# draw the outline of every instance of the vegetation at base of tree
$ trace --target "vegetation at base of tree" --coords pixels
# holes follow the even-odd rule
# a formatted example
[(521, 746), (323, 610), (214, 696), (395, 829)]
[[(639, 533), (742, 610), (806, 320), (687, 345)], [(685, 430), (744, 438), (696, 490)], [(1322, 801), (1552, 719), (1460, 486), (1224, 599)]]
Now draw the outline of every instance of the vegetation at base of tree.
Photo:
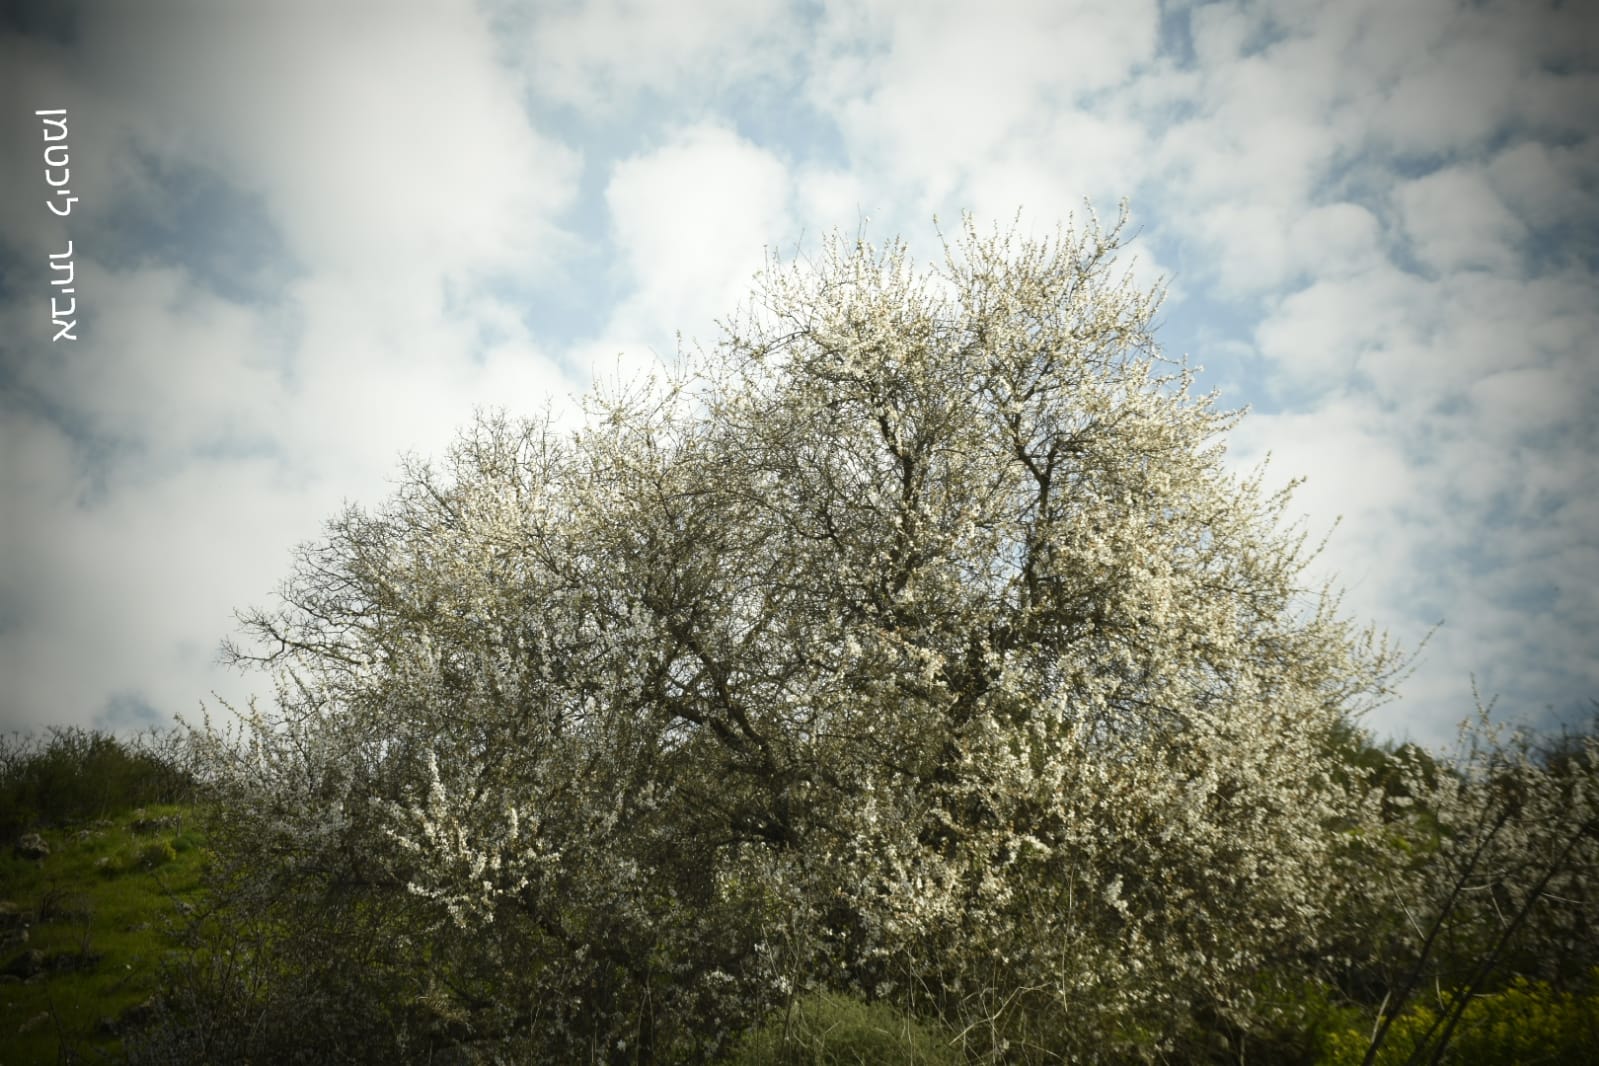
[(726, 1066), (959, 1066), (963, 1061), (958, 1035), (943, 1030), (938, 1024), (915, 1018), (883, 1002), (866, 1003), (856, 999), (831, 993), (815, 993), (796, 998), (741, 1038)]
[[(1423, 1002), (1414, 1002), (1396, 1018), (1392, 1031), (1373, 1061), (1381, 1066), (1402, 1066), (1406, 1063), (1437, 1061), (1450, 1064), (1535, 1063), (1545, 1066), (1585, 1066), (1593, 1061), (1599, 1035), (1599, 974), (1590, 974), (1582, 992), (1559, 992), (1548, 983), (1516, 976), (1495, 991), (1475, 994), (1465, 1006), (1457, 1029), (1447, 1044), (1439, 1044), (1439, 1034), (1459, 988), (1434, 992)], [(1327, 1036), (1322, 1061), (1332, 1066), (1357, 1066), (1364, 1062), (1371, 1040), (1371, 1030), (1357, 1011), (1349, 1010), (1357, 1024)]]
[[(447, 997), (417, 997), (418, 976), (439, 960), (412, 954), (420, 915), (388, 913), (382, 902), (349, 911), (344, 941), (316, 940), (334, 953), (313, 969), (305, 952), (289, 952), (294, 930), (248, 921), (242, 907), (217, 907), (228, 890), (202, 839), (203, 814), (192, 806), (111, 809), (107, 816), (40, 832), (51, 853), (43, 860), (23, 859), (12, 847), (0, 860), (0, 923), (7, 939), (0, 965), (17, 978), (0, 981), (0, 1014), (10, 1063), (54, 1063), (65, 1053), (92, 1061), (191, 1063), (266, 1061), (432, 1062), (542, 1061), (514, 1032), (488, 1035), (448, 1010)], [(1396, 1019), (1371, 1062), (1509, 1062), (1586, 1063), (1599, 1033), (1599, 979), (1592, 940), (1583, 930), (1524, 924), (1519, 943), (1467, 1000), (1447, 1044), (1438, 1044), (1443, 1022), (1463, 986), (1438, 983), (1482, 962), (1482, 934), (1503, 928), (1503, 912), (1454, 913), (1446, 929), (1454, 944), (1428, 971), (1422, 992), (1392, 1010), (1403, 971), (1420, 963), (1373, 924), (1343, 931), (1353, 941), (1365, 935), (1364, 958), (1329, 967), (1304, 960), (1256, 980), (1253, 1016), (1226, 1018), (1200, 1011), (1161, 1056), (1171, 1062), (1363, 1063), (1382, 1009)], [(975, 1041), (940, 1020), (844, 991), (802, 994), (731, 1040), (725, 1062), (982, 1062), (990, 1057), (966, 1051), (996, 1040)], [(1382, 784), (1387, 801), (1404, 794), (1393, 764), (1424, 760), (1426, 781), (1459, 772), (1456, 764), (1407, 747), (1377, 746), (1353, 732), (1346, 737), (1346, 764)], [(1533, 764), (1556, 779), (1595, 781), (1581, 735), (1541, 744)], [(1052, 1043), (1049, 1032), (999, 1011), (995, 1019), (1016, 1042), (1013, 1061), (1051, 1061), (1025, 1053)], [(1423, 795), (1390, 810), (1390, 816), (1433, 824)], [(339, 974), (352, 960), (388, 973), (353, 983)], [(625, 1061), (625, 1048), (580, 1055), (577, 1061)], [(71, 750), (87, 752), (123, 742), (105, 736)], [(1592, 867), (1572, 870), (1581, 889), (1594, 885)], [(1490, 893), (1505, 883), (1488, 879), (1466, 895)], [(36, 973), (24, 980), (30, 951), (39, 951)], [(1488, 790), (1508, 795), (1505, 783), (1486, 778)], [(296, 1014), (295, 1006), (323, 1012), (313, 1017)], [(389, 936), (398, 950), (376, 952)], [(1545, 900), (1553, 912), (1572, 901)]]

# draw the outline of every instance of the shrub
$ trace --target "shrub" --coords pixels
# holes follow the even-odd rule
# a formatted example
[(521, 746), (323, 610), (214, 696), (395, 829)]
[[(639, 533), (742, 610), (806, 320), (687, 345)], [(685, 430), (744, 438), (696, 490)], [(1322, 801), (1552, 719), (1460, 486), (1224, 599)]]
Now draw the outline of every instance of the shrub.
[(29, 829), (60, 825), (101, 817), (138, 806), (188, 802), (195, 782), (182, 756), (179, 736), (148, 733), (127, 741), (105, 733), (76, 728), (51, 728), (43, 738), (12, 734), (0, 739), (0, 837), (13, 837)]
[(142, 867), (148, 869), (159, 867), (176, 860), (177, 852), (170, 841), (161, 840), (148, 843), (140, 849), (138, 863)]
[(777, 1011), (741, 1041), (727, 1066), (937, 1066), (963, 1062), (955, 1037), (937, 1025), (913, 1017), (882, 1001), (872, 1002), (821, 991), (798, 998), (790, 1009)]

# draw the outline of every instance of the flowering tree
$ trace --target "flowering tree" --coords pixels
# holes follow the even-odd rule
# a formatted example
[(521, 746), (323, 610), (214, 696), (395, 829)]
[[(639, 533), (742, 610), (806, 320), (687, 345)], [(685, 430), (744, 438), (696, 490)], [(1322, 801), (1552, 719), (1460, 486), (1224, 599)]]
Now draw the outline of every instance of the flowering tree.
[(437, 468), (412, 462), (395, 497), (377, 511), (349, 510), (300, 559), (277, 608), (244, 617), (253, 644), (233, 654), (269, 664), (279, 680), (276, 707), (247, 714), (247, 746), (208, 733), (214, 776), (235, 822), (225, 835), (268, 897), (367, 931), (404, 994), (456, 1028), (550, 1057), (644, 1062), (712, 1056), (755, 1013), (806, 986), (831, 985), (940, 1015), (964, 1027), (968, 1050), (998, 1056), (1113, 1054), (1174, 1041), (1200, 1012), (1243, 1012), (1258, 967), (1319, 937), (1335, 825), (1360, 815), (1337, 771), (1335, 735), (1385, 689), (1398, 661), (1387, 645), (1339, 620), (1333, 595), (1304, 587), (1304, 537), (1280, 523), (1286, 500), (1224, 470), (1222, 437), (1237, 419), (1191, 391), (1192, 371), (1162, 358), (1149, 332), (1160, 299), (1114, 271), (1121, 227), (1092, 224), (1042, 242), (964, 232), (938, 271), (918, 272), (902, 247), (830, 241), (817, 264), (772, 267), (718, 347), (684, 360), (670, 377), (592, 395), (581, 430), (481, 416)]

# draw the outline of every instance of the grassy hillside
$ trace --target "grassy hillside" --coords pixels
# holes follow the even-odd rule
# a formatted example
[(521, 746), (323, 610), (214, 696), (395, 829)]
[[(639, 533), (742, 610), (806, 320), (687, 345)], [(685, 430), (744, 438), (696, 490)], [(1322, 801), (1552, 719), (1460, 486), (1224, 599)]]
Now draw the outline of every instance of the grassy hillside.
[(0, 852), (0, 1066), (68, 1061), (96, 1062), (117, 1056), (123, 1036), (154, 1014), (163, 965), (182, 956), (206, 856), (192, 824), (192, 808), (184, 803), (138, 803), (153, 796), (184, 799), (184, 774), (146, 748), (76, 731), (62, 731), (40, 743), (9, 740), (0, 759), (0, 823), (5, 823)]

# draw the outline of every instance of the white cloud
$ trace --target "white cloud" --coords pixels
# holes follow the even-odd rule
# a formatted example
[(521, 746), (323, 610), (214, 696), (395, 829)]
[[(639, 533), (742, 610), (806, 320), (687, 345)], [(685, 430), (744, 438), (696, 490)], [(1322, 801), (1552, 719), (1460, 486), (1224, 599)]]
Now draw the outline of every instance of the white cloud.
[[(8, 522), (7, 543), (19, 547), (3, 581), (6, 617), (0, 656), (11, 678), (0, 712), (6, 722), (91, 721), (119, 694), (148, 701), (163, 713), (190, 709), (213, 686), (241, 688), (210, 661), (236, 607), (261, 602), (286, 569), (292, 544), (315, 536), (344, 498), (377, 503), (402, 451), (437, 453), (480, 404), (529, 411), (570, 391), (559, 368), (531, 343), (511, 282), (544, 276), (574, 247), (553, 222), (576, 188), (577, 153), (535, 131), (520, 107), (517, 80), (497, 64), (490, 34), (470, 5), (428, 6), (370, 21), (359, 10), (251, 10), (170, 4), (83, 12), (74, 53), (8, 43), (7, 51), (45, 53), (44, 70), (66, 71), (73, 114), (73, 164), (86, 201), (68, 220), (85, 323), (78, 345), (49, 346), (32, 299), (0, 306), (10, 336), (29, 339), (10, 371), (20, 408), (8, 411), (6, 497), (22, 517)], [(221, 297), (184, 247), (143, 247), (111, 264), (111, 230), (141, 236), (146, 207), (183, 221), (183, 173), (202, 173), (245, 200), (253, 195), (283, 239), (292, 270), (270, 304), (243, 304)], [(178, 224), (182, 241), (205, 240)]]
[(278, 354), (259, 313), (216, 297), (176, 269), (155, 267), (126, 272), (109, 271), (88, 257), (76, 261), (83, 307), (94, 315), (79, 344), (54, 346), (48, 359), (31, 361), (19, 369), (26, 386), (84, 421), (87, 431), (146, 453), (170, 457), (192, 453), (227, 440), (271, 439), (283, 412)]
[(135, 691), (165, 714), (192, 713), (213, 688), (237, 697), (247, 689), (214, 662), (217, 640), (232, 629), (232, 609), (245, 603), (262, 601), (289, 562), (287, 548), (317, 531), (306, 523), (306, 499), (297, 486), (284, 483), (271, 460), (190, 463), (181, 471), (92, 505), (29, 499), (31, 513), (24, 536), (15, 543), (29, 561), (29, 571), (17, 584), (23, 627), (0, 644), (0, 662), (8, 658), (4, 718), (91, 721), (118, 692)]
[(1445, 272), (1474, 269), (1508, 272), (1519, 267), (1519, 243), (1524, 235), (1524, 228), (1497, 197), (1479, 168), (1452, 167), (1400, 185), (1396, 194), (1404, 228), (1419, 259), (1433, 270)]
[[(1279, 486), (1296, 477), (1306, 481), (1297, 491), (1294, 509), (1325, 523), (1342, 516), (1347, 525), (1340, 535), (1341, 540), (1365, 538), (1389, 527), (1390, 513), (1417, 499), (1422, 488), (1398, 443), (1387, 432), (1376, 412), (1356, 401), (1336, 401), (1311, 412), (1272, 414), (1256, 413), (1246, 417), (1230, 441), (1229, 456), (1236, 469), (1248, 470), (1270, 454), (1270, 475)], [(1357, 566), (1363, 570), (1379, 560), (1363, 559)]]
[(871, 197), (882, 195), (879, 191), (870, 187), (859, 174), (847, 169), (832, 167), (800, 167), (795, 175), (795, 215), (805, 226), (810, 236), (835, 230), (854, 233), (864, 221), (869, 220), (875, 208)]
[(1421, 54), (1426, 58), (1412, 67), (1379, 99), (1372, 101), (1373, 133), (1397, 153), (1424, 157), (1455, 153), (1470, 149), (1502, 127), (1511, 118), (1511, 104), (1518, 74), (1518, 57), (1504, 48), (1502, 41), (1466, 38), (1434, 42)]
[(1501, 201), (1530, 227), (1545, 228), (1581, 221), (1592, 225), (1599, 216), (1599, 202), (1591, 192), (1599, 183), (1599, 139), (1590, 138), (1576, 145), (1553, 145), (1535, 141), (1522, 142), (1499, 152), (1486, 167), (1485, 177)]
[(804, 38), (792, 6), (780, 0), (705, 0), (692, 4), (662, 0), (588, 0), (540, 5), (530, 22), (524, 13), (508, 7), (499, 14), (514, 29), (512, 51), (523, 57), (529, 82), (541, 98), (604, 114), (617, 110), (646, 90), (662, 94), (719, 87), (781, 73), (793, 42)]
[(1203, 67), (1211, 67), (1232, 62), (1240, 56), (1256, 28), (1250, 16), (1238, 6), (1226, 4), (1206, 4), (1188, 10), (1189, 31), (1193, 50), (1198, 64)]
[(1358, 139), (1357, 127), (1334, 107), (1335, 83), (1324, 69), (1336, 61), (1328, 50), (1292, 40), (1275, 51), (1203, 71), (1193, 80), (1186, 116), (1160, 130), (1150, 162), (1149, 194), (1162, 204), (1165, 223), (1202, 252), (1207, 279), (1227, 296), (1252, 297), (1292, 281), (1303, 268), (1303, 251), (1293, 233), (1317, 207), (1338, 204), (1342, 199), (1322, 189), (1328, 170)]
[(1044, 232), (1052, 231), (1055, 221), (1081, 213), (1086, 199), (1104, 216), (1114, 216), (1118, 202), (1132, 194), (1131, 184), (1143, 171), (1149, 147), (1144, 131), (1123, 116), (1099, 114), (1080, 108), (1067, 108), (1027, 136), (1017, 137), (995, 151), (990, 164), (973, 170), (962, 184), (966, 205), (981, 218), (1009, 219), (1019, 207), (1025, 209), (1024, 221)]
[(1296, 387), (1348, 387), (1356, 370), (1379, 365), (1395, 350), (1419, 343), (1419, 331), (1430, 329), (1430, 322), (1418, 322), (1412, 314), (1425, 283), (1387, 265), (1356, 275), (1317, 280), (1281, 299), (1256, 327), (1255, 339), (1261, 353), (1273, 362), (1273, 369)]
[[(813, 99), (839, 123), (853, 160), (894, 184), (911, 186), (923, 195), (912, 211), (924, 219), (965, 176), (991, 168), (995, 153), (1011, 139), (1049, 125), (1053, 116), (1077, 106), (1082, 95), (1123, 83), (1135, 65), (1153, 59), (1158, 19), (1156, 4), (1145, 2), (1107, 6), (1091, 3), (1053, 4), (1025, 2), (973, 5), (908, 3), (878, 5), (865, 16), (851, 5), (827, 5), (809, 80)], [(1074, 190), (1067, 197), (1075, 202), (1086, 190)]]
[(1590, 641), (1599, 608), (1583, 577), (1599, 559), (1599, 548), (1572, 533), (1597, 527), (1599, 514), (1589, 502), (1599, 481), (1575, 451), (1532, 450), (1461, 424), (1438, 422), (1434, 451), (1418, 459), (1377, 405), (1352, 396), (1303, 413), (1250, 416), (1234, 436), (1230, 458), (1241, 469), (1272, 451), (1271, 483), (1280, 485), (1294, 474), (1306, 477), (1290, 511), (1306, 516), (1313, 536), (1336, 514), (1344, 519), (1310, 573), (1346, 589), (1342, 607), (1350, 618), (1377, 623), (1413, 652), (1440, 621), (1420, 655), (1419, 668), (1401, 690), (1401, 701), (1379, 711), (1372, 724), (1391, 733), (1440, 744), (1472, 709), (1471, 682), (1475, 678), (1485, 697), (1503, 695), (1502, 714), (1538, 714), (1543, 700), (1586, 697), (1599, 676)]
[(98, 82), (127, 97), (119, 117), (137, 143), (158, 153), (225, 168), (228, 179), (265, 196), (294, 253), (316, 268), (380, 282), (398, 267), (435, 273), (548, 267), (561, 236), (549, 221), (576, 189), (577, 159), (571, 150), (532, 129), (518, 103), (517, 80), (497, 65), (492, 37), (470, 3), (412, 5), (380, 16), (362, 7), (263, 8), (171, 3), (159, 10), (104, 7), (83, 20), (84, 47)]
[(787, 254), (799, 232), (789, 210), (794, 187), (787, 167), (782, 160), (722, 127), (703, 125), (676, 131), (661, 147), (618, 163), (607, 186), (606, 201), (611, 213), (612, 241), (634, 286), (607, 332), (624, 335), (631, 341), (660, 345), (681, 331), (685, 340), (715, 341), (714, 321), (736, 312), (748, 293), (751, 279), (763, 263), (763, 248)]
[(1497, 441), (1512, 439), (1517, 433), (1529, 430), (1536, 431), (1560, 425), (1587, 415), (1586, 404), (1590, 402), (1593, 382), (1584, 382), (1579, 374), (1569, 366), (1543, 366), (1513, 369), (1486, 375), (1473, 383), (1470, 389), (1474, 417), (1485, 430), (1484, 435)]
[[(53, 200), (84, 216), (95, 206), (85, 185), (96, 169), (97, 144), (83, 139), (81, 118), (96, 101), (64, 70), (62, 51), (54, 45), (0, 33), (0, 94), (10, 105), (0, 111), (0, 142), (8, 149), (0, 154), (0, 186), (6, 190), (7, 207), (3, 235), (14, 251), (38, 259), (63, 248), (59, 220), (45, 204)], [(78, 203), (70, 204), (47, 184), (43, 119), (35, 110), (67, 110), (69, 181), (62, 193), (78, 195)]]
[[(3, 512), (5, 543), (19, 548), (25, 527), (24, 519), (30, 512), (18, 504), (27, 500), (31, 505), (52, 510), (69, 505), (89, 488), (84, 472), (76, 461), (71, 438), (37, 412), (0, 400), (0, 470), (0, 497), (10, 502)], [(18, 576), (16, 571), (0, 570), (0, 581)]]
[(1286, 253), (1294, 273), (1326, 279), (1351, 277), (1384, 266), (1381, 225), (1372, 212), (1363, 206), (1346, 201), (1314, 207), (1290, 221), (1286, 237)]

